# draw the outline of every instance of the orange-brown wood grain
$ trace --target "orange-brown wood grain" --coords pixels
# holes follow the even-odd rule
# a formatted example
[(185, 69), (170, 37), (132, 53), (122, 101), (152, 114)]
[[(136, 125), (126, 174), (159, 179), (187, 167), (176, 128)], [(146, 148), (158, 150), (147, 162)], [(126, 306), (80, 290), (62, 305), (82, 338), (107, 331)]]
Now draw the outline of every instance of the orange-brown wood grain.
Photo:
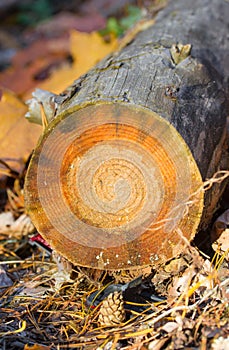
[(32, 219), (39, 231), (56, 250), (74, 263), (86, 266), (111, 269), (127, 268), (161, 262), (173, 256), (174, 252), (182, 250), (183, 242), (177, 230), (181, 230), (182, 234), (189, 239), (193, 238), (202, 213), (202, 191), (198, 192), (192, 205), (188, 204), (191, 195), (199, 189), (202, 183), (200, 173), (188, 148), (178, 133), (167, 121), (147, 109), (129, 105), (104, 103), (96, 105), (89, 105), (52, 123), (34, 154), (27, 176), (25, 191), (27, 207)]

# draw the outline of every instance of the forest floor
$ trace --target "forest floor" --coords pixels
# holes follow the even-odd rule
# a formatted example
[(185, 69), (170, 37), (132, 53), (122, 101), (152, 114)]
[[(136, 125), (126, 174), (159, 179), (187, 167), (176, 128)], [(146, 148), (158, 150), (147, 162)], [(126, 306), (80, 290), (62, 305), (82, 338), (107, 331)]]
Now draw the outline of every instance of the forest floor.
[[(0, 6), (0, 134), (0, 341), (0, 350), (106, 349), (123, 349), (142, 350), (177, 349), (224, 350), (229, 349), (229, 232), (228, 225), (229, 217), (228, 186), (224, 191), (209, 226), (205, 232), (199, 232), (194, 243), (185, 242), (185, 253), (154, 269), (153, 267), (124, 271), (101, 271), (72, 265), (54, 253), (38, 235), (24, 208), (23, 186), (30, 155), (42, 130), (39, 126), (30, 125), (23, 117), (27, 110), (25, 102), (36, 87), (59, 93), (71, 84), (72, 77), (81, 75), (107, 54), (116, 48), (118, 38), (122, 37), (129, 28), (148, 13), (152, 16), (165, 5), (165, 1), (88, 0), (84, 1), (57, 1), (45, 0), (2, 0)], [(229, 177), (228, 171), (215, 178), (215, 183)], [(85, 63), (85, 56), (90, 56), (89, 63)], [(94, 44), (98, 50), (93, 51)]]

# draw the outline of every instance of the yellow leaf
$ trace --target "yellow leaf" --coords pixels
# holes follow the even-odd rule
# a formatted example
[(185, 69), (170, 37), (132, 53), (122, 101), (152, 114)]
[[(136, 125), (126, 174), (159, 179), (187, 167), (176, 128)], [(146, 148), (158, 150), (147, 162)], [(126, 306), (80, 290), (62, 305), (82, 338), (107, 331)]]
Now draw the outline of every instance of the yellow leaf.
[(35, 146), (40, 135), (42, 131), (41, 127), (37, 125), (33, 125), (29, 123), (25, 120), (24, 115), (27, 111), (27, 107), (16, 95), (9, 91), (4, 90), (1, 97), (0, 102), (0, 159), (6, 162), (9, 166), (15, 170), (20, 172), (22, 170), (25, 161), (28, 157), (32, 150)]
[(71, 52), (74, 62), (72, 66), (63, 68), (53, 73), (51, 77), (43, 83), (39, 85), (39, 88), (57, 93), (62, 92), (65, 88), (73, 83), (73, 81), (83, 74), (85, 73), (104, 57), (116, 49), (118, 44), (116, 39), (112, 39), (110, 43), (106, 43), (102, 37), (96, 32), (88, 33), (79, 32), (74, 30), (70, 34), (70, 40)]
[(74, 67), (77, 71), (78, 75), (80, 75), (84, 73), (96, 64), (100, 60), (110, 53), (115, 50), (117, 46), (117, 42), (115, 39), (109, 43), (106, 43), (102, 37), (96, 32), (93, 32), (89, 34), (75, 31), (71, 31), (71, 38), (70, 42), (71, 48), (71, 52), (74, 59)]

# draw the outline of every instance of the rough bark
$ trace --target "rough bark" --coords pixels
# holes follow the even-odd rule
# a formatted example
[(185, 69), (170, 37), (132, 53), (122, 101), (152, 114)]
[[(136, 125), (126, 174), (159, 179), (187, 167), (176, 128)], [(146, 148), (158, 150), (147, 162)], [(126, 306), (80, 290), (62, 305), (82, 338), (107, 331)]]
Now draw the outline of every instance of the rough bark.
[[(114, 102), (123, 101), (149, 108), (170, 122), (182, 136), (193, 154), (203, 178), (212, 175), (211, 162), (216, 148), (225, 132), (225, 125), (228, 114), (228, 84), (229, 70), (228, 29), (229, 3), (223, 0), (197, 0), (191, 1), (178, 0), (170, 1), (169, 5), (157, 15), (155, 24), (146, 30), (140, 33), (125, 47), (120, 51), (104, 60), (88, 73), (75, 82), (69, 92), (68, 100), (60, 105), (57, 111), (57, 115), (85, 102), (108, 101)], [(191, 44), (191, 51), (189, 56), (176, 65), (171, 56), (171, 48), (176, 43)]]
[[(48, 127), (34, 154), (27, 177), (25, 189), (28, 209), (39, 230), (56, 249), (74, 263), (101, 268), (125, 268), (164, 261), (180, 252), (184, 244), (181, 234), (190, 240), (195, 233), (202, 209), (202, 199), (200, 194), (190, 198), (199, 185), (199, 168), (203, 181), (216, 171), (228, 165), (224, 152), (226, 136), (226, 118), (228, 114), (228, 78), (229, 68), (227, 64), (229, 3), (223, 0), (169, 1), (169, 5), (158, 14), (154, 25), (139, 33), (122, 48), (101, 62), (93, 69), (76, 81), (62, 95), (55, 98), (57, 105), (55, 116)], [(206, 210), (202, 219), (202, 224), (208, 223), (220, 194), (220, 186), (206, 195)], [(191, 199), (195, 198), (185, 214), (183, 205)], [(155, 164), (155, 184), (151, 171)], [(152, 190), (159, 204), (153, 203)], [(132, 202), (125, 208), (127, 196)], [(143, 208), (149, 217), (145, 221)], [(67, 222), (72, 223), (66, 229)], [(96, 162), (99, 158), (101, 166)], [(150, 164), (148, 171), (146, 164)]]

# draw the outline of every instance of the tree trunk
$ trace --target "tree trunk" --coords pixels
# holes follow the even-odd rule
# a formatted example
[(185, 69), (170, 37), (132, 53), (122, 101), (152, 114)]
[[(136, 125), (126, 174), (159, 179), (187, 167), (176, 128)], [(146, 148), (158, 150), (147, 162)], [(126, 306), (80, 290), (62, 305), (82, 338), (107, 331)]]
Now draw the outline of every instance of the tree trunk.
[[(173, 0), (158, 14), (154, 25), (139, 33), (127, 44), (79, 79), (63, 94), (54, 99), (57, 104), (56, 113), (36, 150), (28, 172), (25, 190), (27, 207), (37, 228), (56, 249), (74, 263), (100, 268), (125, 268), (164, 261), (183, 250), (183, 236), (191, 240), (197, 229), (203, 209), (201, 181), (212, 176), (215, 172), (229, 165), (225, 163), (226, 118), (228, 114), (228, 31), (229, 3), (223, 0)], [(208, 191), (205, 198), (206, 209), (200, 223), (207, 225), (220, 194), (220, 187), (215, 187), (213, 191)], [(55, 151), (59, 156), (52, 157)], [(71, 224), (66, 228), (67, 220)]]

